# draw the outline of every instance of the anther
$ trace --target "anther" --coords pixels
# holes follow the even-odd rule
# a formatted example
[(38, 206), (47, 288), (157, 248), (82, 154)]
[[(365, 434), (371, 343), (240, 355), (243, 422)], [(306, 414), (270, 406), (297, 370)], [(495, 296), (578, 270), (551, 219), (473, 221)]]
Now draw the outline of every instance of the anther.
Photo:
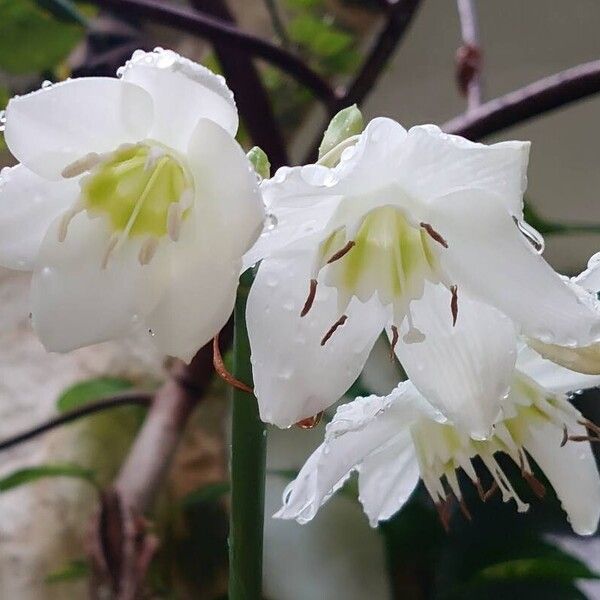
[(93, 152), (88, 154), (68, 165), (62, 170), (61, 174), (63, 178), (71, 178), (76, 177), (87, 171), (88, 171), (98, 164), (103, 158), (97, 153)]
[(112, 252), (116, 246), (119, 240), (119, 236), (116, 234), (114, 234), (109, 241), (101, 262), (101, 267), (104, 271), (107, 267), (110, 256)]
[(332, 326), (327, 332), (324, 336), (321, 341), (321, 346), (324, 346), (327, 342), (332, 336), (338, 328), (344, 324), (348, 318), (347, 315), (342, 315)]
[(528, 484), (531, 489), (535, 494), (538, 498), (543, 499), (546, 493), (546, 489), (544, 485), (531, 473), (527, 471), (523, 471), (523, 477)]
[(390, 360), (393, 361), (395, 356), (395, 348), (397, 344), (399, 338), (399, 334), (397, 326), (393, 325), (391, 325), (392, 337), (390, 349)]
[(461, 498), (459, 501), (459, 505), (462, 513), (468, 521), (472, 521), (472, 516), (468, 508), (464, 499), (465, 498)]
[(233, 376), (227, 369), (224, 364), (219, 345), (219, 333), (213, 339), (213, 364), (215, 371), (225, 382), (233, 387), (250, 394), (254, 394), (253, 389)]
[(446, 533), (449, 533), (450, 529), (450, 517), (449, 502), (446, 500), (443, 501), (437, 502), (436, 501), (435, 506), (437, 510), (440, 521)]
[(182, 208), (178, 202), (174, 202), (169, 205), (167, 217), (167, 231), (169, 236), (172, 241), (178, 241), (180, 235), (182, 219)]
[(450, 288), (451, 294), (452, 294), (450, 306), (451, 308), (452, 320), (453, 328), (456, 324), (458, 315), (458, 286), (453, 284)]
[(300, 314), (301, 318), (307, 315), (313, 305), (316, 294), (317, 286), (317, 279), (311, 279), (310, 282), (309, 293), (302, 310)]
[(448, 245), (446, 241), (431, 225), (427, 223), (421, 222), (420, 225), (430, 236), (433, 239), (440, 244), (445, 248), (448, 248)]
[(159, 241), (158, 237), (150, 237), (144, 241), (141, 247), (138, 255), (138, 259), (139, 263), (143, 266), (149, 264), (154, 256), (158, 247)]
[(567, 424), (563, 425), (563, 436), (561, 442), (560, 447), (564, 447), (569, 439), (569, 435), (568, 430), (566, 425)]
[(322, 419), (323, 410), (315, 415), (301, 420), (296, 423), (296, 426), (300, 428), (305, 430), (312, 429), (319, 425)]
[(495, 480), (492, 484), (492, 485), (488, 491), (484, 493), (483, 500), (483, 502), (487, 502), (487, 500), (493, 496), (499, 488), (498, 484)]
[(351, 240), (345, 246), (335, 253), (330, 257), (326, 264), (330, 264), (342, 258), (355, 246), (355, 242)]

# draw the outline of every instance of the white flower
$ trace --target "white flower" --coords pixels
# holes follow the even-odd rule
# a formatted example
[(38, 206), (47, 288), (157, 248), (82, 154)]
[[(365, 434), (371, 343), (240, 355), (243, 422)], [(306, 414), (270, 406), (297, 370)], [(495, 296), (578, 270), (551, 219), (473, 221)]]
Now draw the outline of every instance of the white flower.
[[(531, 244), (540, 245), (535, 232), (522, 223), (522, 197), (526, 184), (529, 143), (508, 142), (487, 146), (444, 134), (435, 126), (419, 126), (407, 131), (391, 119), (377, 118), (369, 124), (354, 147), (344, 148), (339, 164), (332, 169), (319, 165), (280, 169), (262, 188), (271, 222), (245, 259), (247, 265), (263, 259), (249, 297), (247, 314), (255, 381), (262, 419), (283, 427), (315, 414), (337, 401), (359, 374), (371, 348), (384, 327), (415, 386), (440, 410), (456, 400), (468, 408), (480, 403), (489, 408), (485, 414), (461, 410), (451, 410), (455, 423), (477, 437), (485, 437), (498, 410), (498, 399), (508, 387), (514, 362), (515, 324), (518, 332), (543, 342), (573, 347), (600, 341), (600, 313), (593, 298), (555, 273)], [(467, 294), (485, 303), (487, 337), (476, 347), (462, 331), (465, 344), (446, 353), (442, 363), (438, 339), (470, 326), (462, 322)], [(454, 387), (447, 391), (448, 378)]]
[(187, 360), (222, 327), (232, 311), (242, 255), (251, 247), (262, 227), (263, 206), (254, 171), (234, 137), (239, 123), (233, 95), (221, 77), (171, 51), (159, 49), (149, 53), (138, 51), (119, 72), (119, 78), (85, 78), (69, 80), (11, 100), (7, 108), (5, 136), (8, 147), (21, 164), (0, 173), (0, 265), (33, 272), (31, 304), (33, 326), (48, 350), (63, 351), (125, 335), (143, 326), (162, 352)]
[[(578, 347), (567, 347), (556, 344), (548, 344), (531, 338), (528, 343), (545, 358), (573, 370), (593, 375), (600, 375), (600, 343), (595, 343)], [(572, 284), (577, 286), (597, 300), (600, 296), (600, 252), (590, 258), (587, 268), (579, 275), (571, 279)]]
[(526, 346), (519, 355), (508, 397), (503, 401), (504, 414), (487, 441), (477, 441), (457, 429), (429, 404), (410, 381), (402, 383), (386, 397), (369, 396), (341, 406), (326, 431), (324, 443), (309, 458), (296, 479), (286, 489), (283, 496), (283, 506), (275, 516), (304, 523), (312, 519), (320, 507), (343, 484), (353, 471), (358, 471), (359, 498), (372, 526), (389, 518), (401, 508), (421, 478), (444, 519), (447, 514), (444, 506), (455, 496), (467, 514), (457, 475), (461, 469), (485, 498), (486, 494), (472, 460), (478, 456), (495, 483), (487, 493), (498, 487), (504, 501), (513, 501), (521, 513), (529, 507), (519, 496), (496, 459), (496, 452), (505, 453), (519, 466), (533, 493), (541, 497), (545, 492), (544, 486), (533, 475), (528, 455), (538, 464), (553, 487), (575, 532), (582, 535), (594, 534), (600, 514), (600, 478), (589, 442), (565, 442), (565, 432), (571, 436), (587, 436), (580, 413), (565, 398), (564, 391), (600, 382), (600, 378), (578, 375), (542, 359)]

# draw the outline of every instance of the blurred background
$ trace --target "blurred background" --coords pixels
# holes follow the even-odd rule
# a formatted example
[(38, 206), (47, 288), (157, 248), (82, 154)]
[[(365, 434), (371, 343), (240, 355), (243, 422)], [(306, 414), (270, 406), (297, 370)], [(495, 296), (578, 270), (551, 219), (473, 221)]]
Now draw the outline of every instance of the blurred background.
[[(473, 522), (453, 514), (449, 533), (444, 532), (432, 505), (420, 489), (403, 512), (379, 529), (370, 529), (358, 503), (352, 481), (307, 525), (271, 520), (285, 486), (323, 437), (323, 424), (313, 430), (269, 430), (265, 547), (265, 597), (274, 600), (512, 598), (600, 599), (600, 537), (573, 538), (552, 492), (542, 502), (532, 499), (529, 514), (519, 515), (496, 496), (485, 505), (468, 496)], [(145, 415), (142, 407), (120, 407), (78, 421), (0, 453), (0, 597), (20, 600), (87, 598), (86, 528), (98, 499), (98, 488), (112, 481)], [(97, 5), (63, 0), (0, 0), (0, 108), (15, 94), (37, 89), (44, 82), (85, 75), (112, 75), (135, 48), (169, 47), (226, 75), (232, 62), (250, 60), (226, 41), (211, 45), (200, 36), (141, 18), (124, 7), (110, 12)], [(147, 598), (226, 598), (227, 571), (227, 473), (228, 389), (216, 379), (192, 416), (150, 518), (161, 544), (147, 577)], [(28, 275), (0, 269), (0, 436), (6, 438), (62, 412), (133, 387), (155, 388), (166, 377), (165, 364), (144, 339), (107, 343), (63, 356), (46, 353), (31, 331), (28, 316)], [(600, 94), (530, 120), (485, 140), (520, 139), (532, 141), (528, 197), (530, 215), (540, 230), (548, 232), (545, 257), (560, 271), (571, 276), (583, 269), (590, 255), (600, 250), (599, 170)], [(596, 0), (573, 0), (567, 4), (542, 0), (476, 1), (483, 58), (483, 90), (488, 100), (558, 71), (600, 57), (600, 3)], [(386, 21), (381, 1), (372, 0), (193, 0), (188, 3), (154, 0), (154, 4), (180, 5), (237, 25), (301, 58), (334, 87), (351, 80)], [(456, 4), (449, 0), (422, 0), (409, 28), (360, 104), (366, 117), (388, 115), (406, 125), (443, 122), (465, 111), (465, 100), (456, 86), (455, 54), (462, 41)], [(309, 90), (271, 64), (257, 60), (257, 76), (272, 110), (278, 140), (251, 110), (243, 115), (239, 143), (273, 148), (275, 165), (287, 151), (291, 165), (305, 160), (328, 120), (327, 110)], [(373, 358), (351, 392), (386, 392), (396, 382), (384, 349), (376, 347)], [(238, 74), (229, 80), (241, 107), (255, 82)], [(592, 392), (576, 399), (579, 407), (598, 423), (600, 400)], [(14, 164), (0, 137), (0, 166)]]

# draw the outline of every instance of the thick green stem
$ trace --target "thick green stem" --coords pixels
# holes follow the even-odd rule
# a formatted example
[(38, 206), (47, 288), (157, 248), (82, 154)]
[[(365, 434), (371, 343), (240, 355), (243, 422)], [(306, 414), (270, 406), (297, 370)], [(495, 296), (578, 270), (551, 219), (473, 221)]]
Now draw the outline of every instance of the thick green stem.
[[(230, 572), (229, 577), (229, 600), (261, 600), (262, 578), (264, 499), (266, 448), (266, 429), (259, 417), (257, 401), (253, 395), (234, 389), (233, 396), (231, 465), (231, 509), (229, 543)], [(252, 372), (250, 362), (250, 349), (245, 319), (247, 295), (253, 278), (249, 271), (242, 275), (235, 308), (234, 353), (233, 373), (236, 378), (252, 387)]]

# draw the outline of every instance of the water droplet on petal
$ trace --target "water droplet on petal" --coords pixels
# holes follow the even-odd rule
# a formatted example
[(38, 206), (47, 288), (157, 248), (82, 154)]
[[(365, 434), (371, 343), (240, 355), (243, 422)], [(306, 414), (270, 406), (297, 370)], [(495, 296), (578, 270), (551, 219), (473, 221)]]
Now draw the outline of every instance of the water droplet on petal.
[(53, 82), (49, 80), (44, 80), (41, 85), (42, 90), (43, 89), (47, 89), (52, 87), (53, 86)]
[(278, 220), (276, 216), (270, 213), (266, 215), (265, 224), (265, 229), (269, 231), (274, 229), (278, 224)]

